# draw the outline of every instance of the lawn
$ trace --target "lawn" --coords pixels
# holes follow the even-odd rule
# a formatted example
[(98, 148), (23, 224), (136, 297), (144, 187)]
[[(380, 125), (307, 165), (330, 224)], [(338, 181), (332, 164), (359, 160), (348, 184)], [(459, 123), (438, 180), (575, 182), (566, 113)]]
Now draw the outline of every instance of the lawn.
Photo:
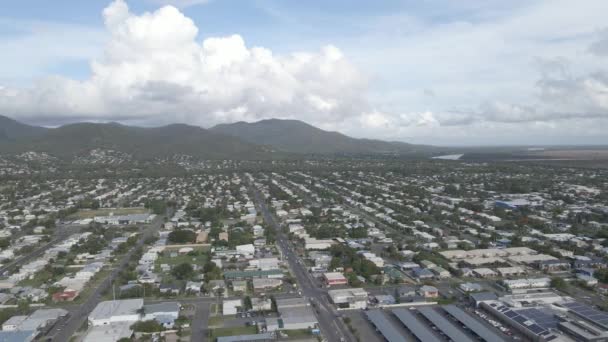
[(297, 330), (283, 330), (282, 332), (288, 335), (289, 339), (295, 339), (308, 338), (312, 336), (311, 330), (309, 329), (301, 329)]
[(70, 216), (70, 218), (75, 219), (80, 219), (93, 218), (96, 216), (109, 216), (111, 212), (114, 216), (121, 215), (140, 214), (149, 213), (148, 209), (140, 207), (135, 207), (133, 208), (108, 208), (92, 210), (85, 209), (81, 209), (77, 211), (77, 212)]
[(167, 264), (171, 266), (178, 265), (182, 263), (196, 264), (202, 267), (205, 263), (207, 261), (205, 255), (190, 256), (185, 254), (183, 255), (178, 255), (172, 258), (168, 252), (164, 252), (163, 255), (158, 258), (155, 263), (155, 270), (160, 273), (160, 264)]
[(257, 334), (257, 327), (253, 326), (245, 326), (241, 327), (220, 328), (209, 330), (213, 341), (218, 337), (226, 336), (245, 335), (253, 334)]
[(221, 316), (210, 316), (208, 322), (209, 327), (216, 326), (223, 326), (223, 317)]

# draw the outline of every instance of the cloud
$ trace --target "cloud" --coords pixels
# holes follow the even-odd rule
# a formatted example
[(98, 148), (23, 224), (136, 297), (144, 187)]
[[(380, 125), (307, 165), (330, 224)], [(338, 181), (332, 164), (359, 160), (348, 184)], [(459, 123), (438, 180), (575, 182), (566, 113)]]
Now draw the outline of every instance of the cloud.
[(43, 78), (27, 89), (7, 88), (0, 90), (0, 112), (29, 121), (82, 117), (90, 120), (126, 118), (147, 124), (156, 124), (179, 121), (206, 126), (221, 122), (241, 120), (253, 120), (270, 117), (297, 118), (312, 122), (338, 122), (350, 117), (356, 117), (370, 109), (364, 98), (368, 80), (336, 47), (328, 45), (315, 52), (298, 52), (280, 56), (263, 47), (249, 47), (240, 35), (207, 38), (200, 42), (196, 41), (199, 31), (194, 22), (174, 6), (165, 6), (155, 11), (137, 15), (131, 12), (124, 1), (116, 0), (103, 10), (103, 17), (109, 38), (102, 56), (91, 62), (91, 77), (82, 81), (57, 76)]
[(193, 6), (198, 5), (206, 4), (212, 1), (213, 0), (148, 0), (148, 1), (158, 5), (169, 5), (174, 6), (178, 8), (184, 8)]
[(608, 29), (604, 29), (606, 30), (601, 31), (598, 36), (599, 36), (597, 40), (592, 43), (589, 48), (589, 52), (590, 52), (595, 55), (600, 56), (608, 56)]

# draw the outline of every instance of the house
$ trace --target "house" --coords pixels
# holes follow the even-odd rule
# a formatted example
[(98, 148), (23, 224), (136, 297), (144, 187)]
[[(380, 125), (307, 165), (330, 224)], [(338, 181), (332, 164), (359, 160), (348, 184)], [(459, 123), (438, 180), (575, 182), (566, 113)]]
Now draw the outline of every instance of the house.
[(178, 295), (179, 295), (181, 291), (181, 287), (179, 285), (175, 284), (162, 284), (159, 286), (159, 290), (161, 294)]
[(253, 255), (255, 252), (255, 246), (252, 244), (246, 244), (244, 245), (240, 245), (236, 246), (236, 251), (244, 255)]
[(411, 272), (412, 276), (420, 280), (427, 279), (431, 279), (435, 276), (433, 272), (428, 269), (424, 268), (413, 268)]
[(426, 298), (436, 298), (440, 295), (438, 289), (433, 286), (425, 285), (424, 285), (419, 288), (418, 293), (422, 296)]
[(223, 301), (222, 312), (223, 315), (235, 315), (238, 311), (237, 307), (238, 308), (242, 308), (242, 303), (241, 299), (236, 299), (232, 300), (225, 300)]
[(279, 262), (278, 258), (272, 257), (270, 258), (258, 258), (250, 260), (249, 259), (249, 264), (251, 267), (255, 267), (260, 270), (267, 270), (278, 269), (279, 267)]
[(156, 274), (152, 272), (144, 272), (143, 274), (139, 276), (137, 281), (140, 283), (145, 284), (159, 284), (160, 282), (160, 277)]
[(308, 250), (326, 250), (330, 248), (334, 243), (335, 245), (335, 241), (327, 239), (328, 240), (318, 240), (314, 238), (306, 238), (305, 241), (305, 249)]
[(261, 298), (253, 297), (255, 298), (251, 298), (252, 308), (252, 310), (259, 311), (270, 311), (272, 308), (272, 302), (270, 298)]
[(202, 231), (198, 233), (196, 237), (195, 243), (199, 244), (202, 243), (206, 243), (208, 239), (208, 232), (204, 231)]
[(232, 287), (234, 292), (246, 292), (247, 290), (247, 281), (241, 280), (236, 280), (232, 281)]
[(227, 241), (229, 240), (229, 237), (228, 232), (220, 232), (218, 235), (218, 239), (220, 240)]
[(441, 267), (437, 266), (430, 269), (435, 274), (437, 278), (441, 279), (450, 278), (451, 276), (450, 272)]
[(53, 302), (59, 302), (72, 301), (78, 296), (79, 292), (75, 290), (66, 290), (58, 292), (57, 292), (52, 295), (52, 298)]
[(482, 286), (480, 284), (474, 283), (469, 283), (463, 283), (459, 285), (460, 290), (461, 290), (464, 292), (477, 292), (482, 290)]
[(189, 281), (186, 283), (185, 290), (186, 292), (195, 293), (200, 293), (202, 286), (202, 282), (199, 282)]
[(216, 292), (220, 290), (223, 290), (225, 293), (226, 288), (226, 284), (224, 280), (210, 280), (207, 286), (209, 292)]
[(596, 288), (598, 293), (605, 295), (608, 294), (608, 284), (599, 283)]
[(402, 286), (397, 289), (397, 293), (399, 298), (401, 299), (404, 298), (415, 297), (417, 294), (416, 288), (412, 286)]
[(348, 284), (348, 281), (341, 272), (327, 272), (323, 274), (323, 279), (326, 285), (329, 286), (344, 285)]
[(277, 288), (281, 286), (282, 284), (282, 280), (280, 279), (266, 278), (257, 278), (252, 280), (252, 281), (254, 292), (262, 292)]
[(173, 328), (175, 320), (179, 317), (180, 305), (176, 302), (163, 302), (163, 303), (144, 305), (144, 315), (143, 320), (155, 320), (165, 328), (169, 329)]

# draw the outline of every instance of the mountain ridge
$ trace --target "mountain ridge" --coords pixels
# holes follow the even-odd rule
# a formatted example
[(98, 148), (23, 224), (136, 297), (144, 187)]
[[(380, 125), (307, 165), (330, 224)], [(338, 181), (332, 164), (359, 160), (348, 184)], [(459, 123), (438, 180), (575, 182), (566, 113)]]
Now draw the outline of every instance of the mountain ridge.
[(250, 123), (242, 121), (228, 124), (219, 124), (209, 129), (230, 135), (252, 143), (271, 146), (285, 152), (311, 154), (378, 154), (411, 152), (423, 146), (399, 142), (390, 142), (376, 139), (354, 138), (336, 131), (326, 131), (304, 122), (297, 120), (268, 119)]
[(326, 131), (304, 122), (297, 120), (270, 119), (249, 123), (242, 121), (230, 124), (220, 124), (208, 129), (197, 126), (179, 123), (156, 127), (129, 126), (114, 122), (106, 123), (81, 122), (68, 124), (55, 128), (50, 128), (28, 125), (0, 115), (0, 133), (5, 132), (0, 138), (0, 153), (9, 154), (17, 154), (30, 151), (47, 153), (57, 157), (68, 159), (85, 154), (95, 149), (115, 150), (129, 154), (139, 159), (161, 158), (178, 154), (189, 155), (203, 159), (264, 159), (306, 155), (385, 154), (395, 154), (410, 153), (427, 148), (423, 146), (371, 139), (357, 139), (338, 132)]

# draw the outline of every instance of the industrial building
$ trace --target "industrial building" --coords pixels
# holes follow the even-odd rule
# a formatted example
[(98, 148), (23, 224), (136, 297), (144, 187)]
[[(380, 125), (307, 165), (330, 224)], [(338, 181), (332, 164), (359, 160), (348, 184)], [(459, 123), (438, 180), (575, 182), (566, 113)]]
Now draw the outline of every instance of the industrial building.
[(314, 328), (319, 323), (308, 301), (303, 298), (288, 298), (284, 299), (277, 299), (276, 302), (279, 318), (267, 318), (266, 321), (267, 331), (283, 330), (308, 329)]
[(119, 322), (134, 322), (140, 320), (141, 316), (139, 313), (143, 306), (143, 299), (139, 298), (135, 299), (117, 300), (100, 302), (90, 314), (88, 319), (91, 326), (96, 326)]
[(343, 289), (333, 290), (328, 291), (328, 295), (329, 295), (333, 303), (339, 308), (361, 309), (365, 309), (367, 306), (368, 293), (363, 289), (361, 288), (351, 288), (347, 289)]

